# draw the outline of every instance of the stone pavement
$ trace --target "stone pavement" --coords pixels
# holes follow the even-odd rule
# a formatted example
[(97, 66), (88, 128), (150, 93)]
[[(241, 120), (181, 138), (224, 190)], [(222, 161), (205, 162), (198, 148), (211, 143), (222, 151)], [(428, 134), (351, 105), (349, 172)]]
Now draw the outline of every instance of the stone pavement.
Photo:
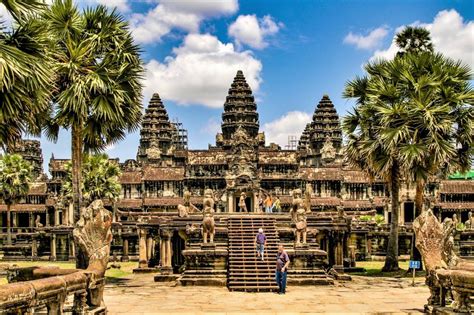
[(257, 293), (229, 292), (226, 288), (206, 287), (185, 287), (154, 283), (153, 276), (149, 274), (130, 276), (127, 280), (113, 284), (108, 284), (105, 290), (105, 301), (110, 314), (167, 314), (232, 313), (245, 314), (249, 313), (268, 314), (327, 313), (349, 314), (402, 313), (421, 313), (429, 293), (428, 289), (423, 283), (424, 279), (418, 277), (416, 286), (412, 288), (410, 279), (355, 277), (352, 282), (340, 282), (333, 286), (289, 287), (287, 294), (283, 296), (273, 293)]

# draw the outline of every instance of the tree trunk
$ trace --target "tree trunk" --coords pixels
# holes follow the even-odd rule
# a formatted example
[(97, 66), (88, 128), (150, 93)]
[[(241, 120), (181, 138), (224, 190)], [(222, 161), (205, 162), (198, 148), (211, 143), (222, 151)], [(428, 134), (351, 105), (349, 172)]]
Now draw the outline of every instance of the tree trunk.
[(6, 204), (7, 212), (7, 243), (8, 245), (12, 245), (11, 228), (11, 204), (9, 203)]
[(394, 161), (391, 171), (390, 189), (391, 191), (391, 218), (390, 233), (388, 242), (386, 258), (384, 267), (381, 270), (385, 272), (390, 271), (395, 271), (399, 270), (398, 257), (398, 249), (399, 215), (399, 200), (400, 178), (400, 171), (398, 161)]
[[(418, 180), (416, 183), (415, 204), (415, 217), (417, 217), (422, 214), (423, 210), (424, 200), (424, 196), (425, 182), (422, 180)], [(422, 258), (421, 254), (414, 244), (412, 244), (413, 251), (413, 255), (412, 259), (416, 261), (420, 261), (420, 267), (419, 271), (423, 270)], [(412, 242), (414, 242), (416, 238), (412, 237)]]
[[(72, 127), (72, 139), (71, 143), (72, 157), (72, 182), (73, 204), (73, 216), (74, 220), (73, 224), (77, 223), (80, 218), (81, 209), (82, 205), (82, 193), (81, 189), (82, 177), (82, 164), (83, 150), (82, 127), (81, 125), (76, 123)], [(75, 244), (76, 246), (76, 268), (81, 269), (87, 268), (84, 254), (80, 248), (79, 244)]]

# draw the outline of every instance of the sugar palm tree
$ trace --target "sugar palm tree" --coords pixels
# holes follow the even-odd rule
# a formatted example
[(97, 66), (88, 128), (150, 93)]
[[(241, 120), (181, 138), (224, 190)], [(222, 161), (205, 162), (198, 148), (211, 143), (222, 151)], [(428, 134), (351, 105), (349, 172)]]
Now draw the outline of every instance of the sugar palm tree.
[(30, 182), (32, 181), (32, 166), (19, 155), (17, 154), (6, 154), (0, 158), (0, 198), (4, 200), (7, 210), (7, 241), (8, 245), (11, 245), (11, 207), (18, 202), (28, 194)]
[(403, 30), (396, 35), (395, 40), (396, 45), (399, 47), (399, 51), (396, 55), (400, 56), (406, 53), (410, 53), (433, 52), (434, 48), (431, 39), (430, 32), (426, 29), (422, 27), (416, 26), (406, 26)]
[(86, 9), (81, 13), (71, 0), (55, 0), (44, 16), (55, 43), (53, 56), (55, 60), (54, 69), (58, 75), (57, 90), (53, 96), (56, 104), (54, 122), (59, 126), (72, 129), (72, 182), (74, 213), (75, 222), (79, 217), (82, 202), (81, 185), (81, 174), (82, 156), (84, 151), (99, 150), (110, 144), (123, 138), (126, 131), (132, 131), (139, 127), (141, 116), (141, 81), (143, 70), (138, 48), (134, 43), (126, 21), (114, 11), (109, 11), (103, 6)]
[[(102, 154), (85, 155), (84, 157), (82, 171), (82, 194), (86, 202), (91, 202), (98, 199), (105, 199), (114, 202), (118, 199), (121, 189), (119, 178), (121, 172), (117, 162), (110, 160), (107, 155), (102, 153)], [(62, 193), (68, 200), (72, 200), (72, 166), (70, 162), (66, 166), (67, 175), (62, 187)]]
[[(55, 61), (53, 70), (57, 73), (56, 90), (52, 98), (56, 104), (53, 125), (71, 129), (73, 211), (75, 223), (79, 219), (82, 202), (81, 181), (81, 174), (83, 154), (85, 152), (103, 149), (108, 145), (122, 139), (127, 131), (133, 131), (139, 127), (141, 119), (141, 99), (143, 68), (139, 49), (134, 43), (126, 21), (116, 11), (108, 11), (104, 5), (86, 9), (81, 13), (71, 0), (56, 0), (45, 13), (44, 17), (55, 46), (53, 56)], [(78, 268), (85, 268), (85, 262), (81, 253), (77, 251), (76, 264)]]
[(54, 76), (50, 65), (49, 44), (47, 31), (42, 25), (40, 20), (36, 19), (35, 15), (42, 11), (45, 7), (42, 1), (26, 0), (0, 0), (14, 20), (11, 27), (0, 21), (0, 144), (4, 149), (21, 137), (22, 132), (38, 135), (41, 131), (42, 122), (48, 117), (51, 85)]
[(346, 154), (348, 162), (367, 171), (371, 175), (385, 179), (389, 184), (391, 200), (391, 213), (390, 232), (385, 263), (383, 270), (388, 271), (398, 270), (398, 245), (399, 197), (400, 183), (403, 170), (402, 166), (402, 153), (403, 146), (410, 138), (410, 130), (407, 123), (409, 116), (408, 106), (401, 95), (399, 87), (399, 77), (396, 73), (400, 66), (399, 60), (387, 61), (379, 60), (366, 65), (367, 76), (355, 79), (347, 83), (343, 96), (347, 98), (356, 98), (357, 105), (353, 112), (343, 119), (343, 128), (348, 136), (348, 142), (346, 148)]

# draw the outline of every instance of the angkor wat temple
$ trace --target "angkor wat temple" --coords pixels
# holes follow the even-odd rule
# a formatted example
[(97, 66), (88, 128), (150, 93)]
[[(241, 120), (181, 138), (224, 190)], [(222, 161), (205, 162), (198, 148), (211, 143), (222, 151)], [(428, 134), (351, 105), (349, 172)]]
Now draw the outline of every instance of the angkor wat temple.
[[(259, 129), (259, 116), (254, 98), (242, 72), (238, 71), (231, 85), (223, 107), (221, 130), (216, 136), (216, 144), (205, 150), (188, 150), (176, 126), (170, 121), (165, 107), (158, 94), (154, 94), (144, 115), (136, 160), (127, 160), (120, 164), (122, 192), (114, 207), (115, 219), (113, 229), (112, 260), (138, 260), (137, 270), (158, 272), (157, 280), (179, 277), (182, 284), (207, 284), (228, 285), (231, 289), (262, 288), (273, 285), (273, 279), (269, 272), (251, 283), (244, 279), (251, 268), (243, 256), (253, 252), (252, 244), (257, 228), (263, 226), (270, 238), (270, 252), (274, 251), (277, 242), (284, 243), (293, 262), (288, 281), (302, 284), (331, 283), (330, 267), (340, 271), (354, 266), (355, 260), (379, 259), (385, 256), (391, 214), (387, 183), (378, 179), (371, 179), (363, 171), (350, 168), (344, 160), (342, 131), (336, 109), (326, 94), (320, 100), (299, 141), (297, 149), (285, 150), (274, 144), (266, 144), (264, 134)], [(21, 259), (66, 260), (75, 258), (72, 240), (72, 207), (57, 203), (62, 181), (65, 177), (67, 160), (51, 158), (49, 162), (50, 178), (42, 173), (42, 152), (38, 141), (25, 140), (18, 144), (18, 152), (33, 164), (37, 177), (27, 198), (12, 208), (13, 245), (0, 247), (4, 260)], [(468, 213), (474, 209), (474, 183), (473, 179), (433, 180), (427, 186), (425, 193), (435, 214), (441, 219), (455, 214), (460, 222), (468, 221)], [(415, 187), (404, 181), (400, 195), (401, 206), (399, 250), (402, 258), (409, 258), (412, 248)], [(306, 243), (295, 243), (295, 222), (289, 214), (295, 204), (292, 192), (298, 190), (308, 203)], [(203, 201), (212, 197), (215, 223), (215, 236), (213, 243), (202, 243), (201, 229)], [(464, 256), (474, 256), (474, 225), (469, 229), (459, 232), (456, 237), (457, 250)], [(280, 198), (282, 207), (279, 213), (266, 214), (261, 212), (258, 199), (269, 195)], [(2, 238), (6, 240), (6, 205), (1, 205)], [(179, 205), (197, 210), (182, 214), (178, 212)], [(262, 267), (272, 271), (273, 263), (264, 261)], [(248, 213), (240, 213), (243, 203)], [(376, 215), (384, 221), (375, 220)]]

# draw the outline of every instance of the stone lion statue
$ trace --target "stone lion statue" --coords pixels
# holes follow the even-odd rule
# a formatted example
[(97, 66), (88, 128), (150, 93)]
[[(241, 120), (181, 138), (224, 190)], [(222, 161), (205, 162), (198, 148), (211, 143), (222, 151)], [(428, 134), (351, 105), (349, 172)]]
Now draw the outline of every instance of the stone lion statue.
[(209, 242), (212, 243), (214, 242), (215, 228), (215, 223), (213, 215), (214, 213), (214, 206), (215, 202), (213, 193), (212, 189), (206, 189), (204, 194), (203, 205), (203, 211), (202, 209), (203, 218), (202, 225), (203, 243), (207, 244), (208, 240), (208, 234), (209, 236)]

